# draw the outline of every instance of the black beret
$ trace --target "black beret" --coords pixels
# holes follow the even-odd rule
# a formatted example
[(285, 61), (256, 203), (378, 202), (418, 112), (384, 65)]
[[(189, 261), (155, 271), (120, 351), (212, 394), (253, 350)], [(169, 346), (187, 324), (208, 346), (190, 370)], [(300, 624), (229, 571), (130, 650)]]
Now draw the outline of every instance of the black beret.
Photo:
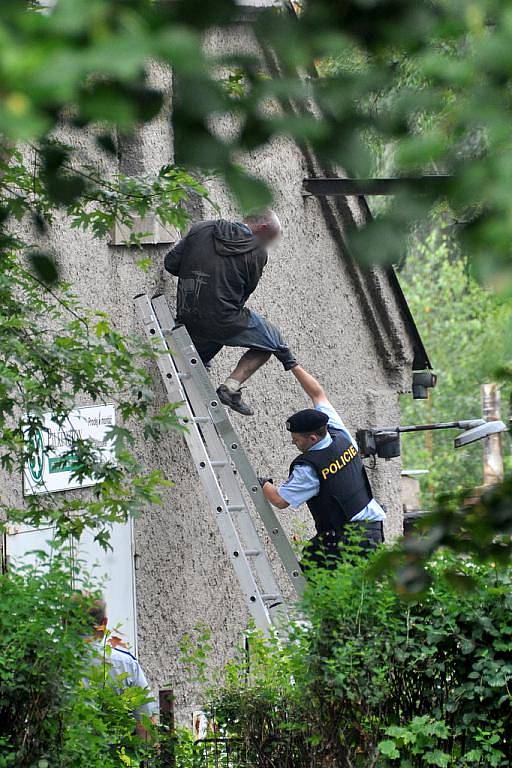
[(320, 411), (313, 409), (305, 409), (296, 413), (289, 418), (286, 423), (286, 427), (288, 431), (296, 433), (306, 433), (315, 432), (327, 424), (329, 419), (328, 415)]

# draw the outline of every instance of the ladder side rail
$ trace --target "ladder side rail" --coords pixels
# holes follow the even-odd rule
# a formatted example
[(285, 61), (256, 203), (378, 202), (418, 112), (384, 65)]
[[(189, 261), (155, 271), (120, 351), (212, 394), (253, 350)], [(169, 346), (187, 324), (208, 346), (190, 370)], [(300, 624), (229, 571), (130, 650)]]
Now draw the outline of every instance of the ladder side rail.
[[(217, 463), (215, 471), (220, 480), (221, 487), (229, 500), (229, 507), (235, 507), (237, 512), (231, 512), (231, 517), (235, 514), (238, 524), (238, 531), (242, 536), (244, 547), (256, 554), (250, 555), (254, 571), (257, 575), (263, 590), (264, 594), (274, 596), (272, 600), (274, 612), (279, 608), (282, 615), (283, 608), (279, 606), (279, 601), (283, 607), (285, 602), (263, 543), (261, 540), (236, 477), (225, 445), (218, 434), (208, 409), (208, 404), (203, 398), (197, 386), (195, 377), (187, 373), (180, 351), (176, 348), (173, 355), (173, 363), (182, 387), (191, 407), (194, 417), (200, 419), (199, 428), (204, 438), (210, 458)], [(172, 343), (173, 339), (172, 330), (175, 323), (165, 297), (161, 296), (152, 300), (153, 309), (164, 337)]]
[[(229, 506), (236, 508), (235, 514), (238, 525), (238, 531), (241, 536), (244, 546), (255, 554), (251, 555), (254, 570), (258, 577), (265, 594), (279, 595), (281, 591), (276, 579), (269, 559), (254, 522), (232, 466), (224, 444), (211, 421), (207, 406), (202, 399), (191, 378), (186, 384), (186, 393), (195, 417), (200, 417), (199, 428), (204, 438), (210, 458), (216, 463), (215, 472), (219, 478), (222, 489), (229, 500)], [(178, 369), (182, 370), (179, 353), (175, 353), (175, 361)], [(202, 418), (208, 419), (203, 423)]]
[(203, 399), (209, 404), (208, 409), (215, 427), (222, 438), (259, 515), (263, 522), (271, 541), (278, 553), (290, 580), (297, 594), (302, 595), (305, 589), (306, 581), (294, 551), (282, 526), (273, 509), (266, 499), (259, 484), (257, 477), (238, 436), (212, 385), (207, 372), (199, 358), (186, 329), (182, 326), (173, 330), (172, 335), (174, 343), (187, 367), (187, 372), (195, 377)]
[(227, 504), (218, 483), (217, 478), (211, 467), (206, 449), (188, 402), (185, 397), (173, 359), (148, 297), (142, 294), (135, 300), (144, 324), (145, 331), (156, 347), (156, 360), (170, 401), (180, 403), (176, 411), (181, 422), (187, 426), (184, 436), (204, 489), (215, 508), (217, 524), (237, 577), (248, 607), (257, 627), (268, 634), (272, 625), (269, 613), (260, 593), (236, 530), (230, 516)]

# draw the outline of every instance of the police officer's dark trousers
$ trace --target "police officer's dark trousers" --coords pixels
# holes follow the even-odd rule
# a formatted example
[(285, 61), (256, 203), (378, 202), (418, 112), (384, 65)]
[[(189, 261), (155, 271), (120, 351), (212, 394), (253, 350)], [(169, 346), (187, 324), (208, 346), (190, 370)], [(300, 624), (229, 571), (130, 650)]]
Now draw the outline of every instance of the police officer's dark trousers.
[(305, 571), (311, 568), (320, 567), (333, 570), (344, 553), (343, 546), (347, 545), (351, 547), (350, 552), (362, 557), (366, 557), (380, 544), (384, 541), (383, 528), (383, 522), (355, 521), (346, 524), (342, 531), (328, 531), (316, 534), (309, 542), (301, 562), (301, 567)]

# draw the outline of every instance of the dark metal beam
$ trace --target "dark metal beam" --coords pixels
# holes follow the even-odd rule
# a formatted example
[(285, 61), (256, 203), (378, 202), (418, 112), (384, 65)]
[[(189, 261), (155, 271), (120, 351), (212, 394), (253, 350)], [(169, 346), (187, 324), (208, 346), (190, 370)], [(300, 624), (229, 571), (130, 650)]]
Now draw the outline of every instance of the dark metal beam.
[(417, 192), (436, 191), (442, 192), (453, 177), (446, 175), (433, 175), (429, 176), (382, 178), (372, 179), (319, 178), (306, 178), (303, 183), (304, 193), (315, 196), (372, 196), (393, 195), (406, 189)]

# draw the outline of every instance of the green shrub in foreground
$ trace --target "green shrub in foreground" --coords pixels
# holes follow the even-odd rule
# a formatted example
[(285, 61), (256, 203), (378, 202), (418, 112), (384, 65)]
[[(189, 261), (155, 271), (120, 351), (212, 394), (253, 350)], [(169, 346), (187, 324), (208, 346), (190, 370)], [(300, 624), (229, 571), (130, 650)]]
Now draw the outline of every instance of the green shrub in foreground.
[(51, 566), (28, 567), (0, 575), (0, 768), (118, 768), (122, 766), (138, 766), (147, 749), (145, 744), (134, 734), (133, 710), (147, 700), (147, 693), (136, 687), (126, 688), (120, 693), (113, 687), (103, 664), (91, 668), (90, 621), (87, 617), (87, 600), (78, 599), (71, 586), (72, 578), (69, 563), (56, 558)]
[[(512, 762), (512, 612), (512, 571), (488, 565), (475, 565), (444, 554), (431, 567), (434, 582), (421, 602), (403, 602), (386, 577), (371, 577), (367, 563), (344, 563), (335, 572), (319, 572), (304, 598), (308, 625), (297, 628), (293, 641), (285, 647), (254, 637), (251, 644), (251, 674), (248, 680), (244, 658), (229, 665), (223, 687), (212, 693), (212, 710), (220, 727), (244, 744), (248, 765), (302, 768), (306, 766), (409, 768), (416, 766), (509, 766)], [(462, 592), (459, 585), (470, 575), (474, 588)]]

